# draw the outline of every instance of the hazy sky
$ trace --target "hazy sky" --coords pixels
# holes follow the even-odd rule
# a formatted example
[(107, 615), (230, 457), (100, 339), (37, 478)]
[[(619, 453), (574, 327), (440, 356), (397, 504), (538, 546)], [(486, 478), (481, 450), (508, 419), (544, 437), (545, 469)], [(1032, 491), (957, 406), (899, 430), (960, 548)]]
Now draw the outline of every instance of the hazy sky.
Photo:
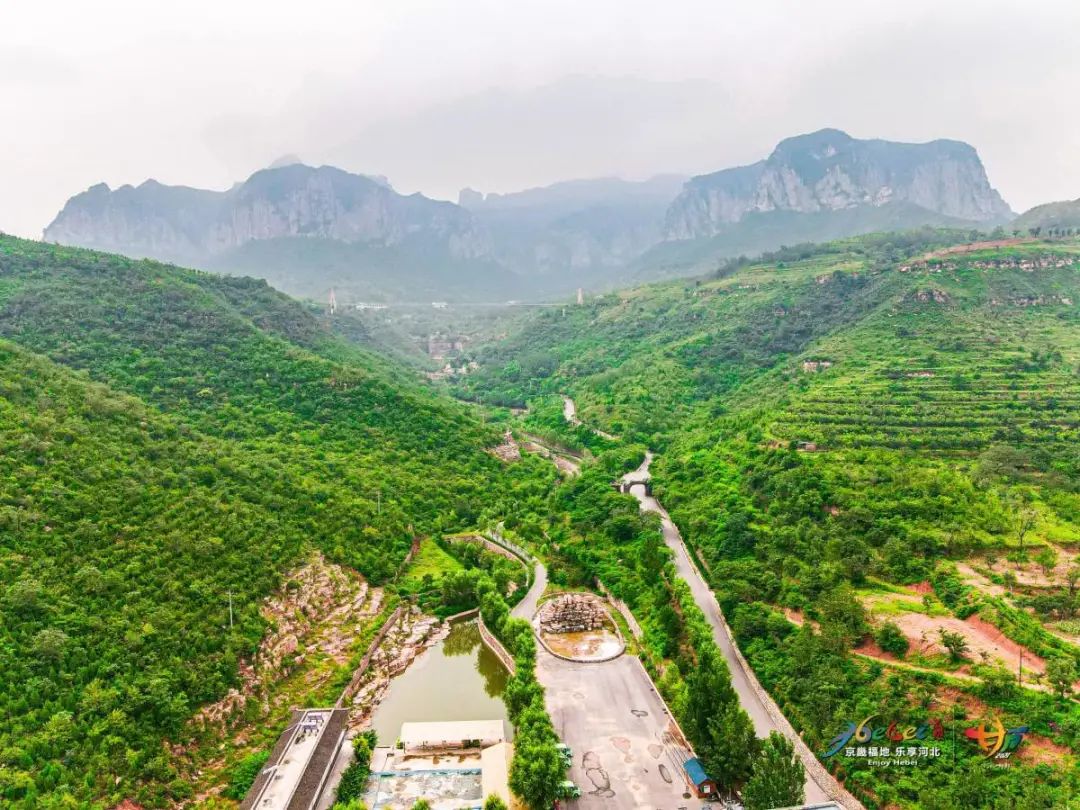
[(0, 230), (36, 238), (68, 197), (101, 180), (115, 186), (153, 179), (222, 189), (286, 153), (363, 172), (387, 175), (398, 190), (454, 199), (460, 187), (505, 191), (580, 176), (617, 175), (632, 178), (663, 172), (701, 173), (759, 159), (782, 137), (834, 125), (856, 136), (922, 141), (944, 136), (969, 141), (979, 150), (993, 183), (1017, 211), (1051, 199), (1080, 198), (1080, 109), (1073, 100), (1080, 83), (1080, 4), (1072, 0), (960, 2), (956, 0), (754, 0), (748, 3), (719, 0), (557, 0), (347, 1), (196, 0), (166, 5), (145, 0), (4, 3), (0, 45)]

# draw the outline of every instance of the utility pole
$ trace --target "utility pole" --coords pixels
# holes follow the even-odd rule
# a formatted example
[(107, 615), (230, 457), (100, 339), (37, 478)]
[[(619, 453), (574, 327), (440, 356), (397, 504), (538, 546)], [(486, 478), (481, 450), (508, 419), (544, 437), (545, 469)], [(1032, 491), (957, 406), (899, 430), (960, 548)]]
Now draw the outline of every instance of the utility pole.
[(377, 491), (377, 514), (381, 516), (381, 489)]
[(231, 588), (228, 592), (229, 608), (229, 625), (231, 631), (234, 625), (233, 607), (232, 598)]
[(1021, 648), (1019, 652), (1018, 669), (1018, 685), (1022, 686), (1022, 667), (1023, 649)]

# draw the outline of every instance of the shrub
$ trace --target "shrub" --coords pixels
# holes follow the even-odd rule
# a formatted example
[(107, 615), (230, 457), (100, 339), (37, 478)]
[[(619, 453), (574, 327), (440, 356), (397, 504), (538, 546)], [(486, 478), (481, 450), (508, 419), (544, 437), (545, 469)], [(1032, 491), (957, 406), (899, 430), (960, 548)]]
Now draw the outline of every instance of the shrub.
[(892, 622), (886, 622), (875, 632), (875, 641), (882, 650), (901, 658), (907, 654), (909, 647), (909, 641), (897, 625)]
[(259, 751), (247, 755), (236, 764), (231, 771), (229, 784), (223, 792), (223, 797), (240, 800), (247, 794), (259, 773), (269, 757), (269, 751)]

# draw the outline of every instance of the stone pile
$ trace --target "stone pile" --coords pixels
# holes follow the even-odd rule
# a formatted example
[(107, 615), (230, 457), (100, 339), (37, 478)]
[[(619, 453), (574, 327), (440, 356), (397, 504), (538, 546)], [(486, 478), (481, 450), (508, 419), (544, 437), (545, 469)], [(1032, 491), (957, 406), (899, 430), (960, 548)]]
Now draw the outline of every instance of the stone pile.
[(602, 602), (592, 594), (580, 593), (573, 593), (558, 596), (545, 603), (541, 608), (538, 618), (541, 632), (555, 634), (601, 630), (609, 623), (608, 613)]

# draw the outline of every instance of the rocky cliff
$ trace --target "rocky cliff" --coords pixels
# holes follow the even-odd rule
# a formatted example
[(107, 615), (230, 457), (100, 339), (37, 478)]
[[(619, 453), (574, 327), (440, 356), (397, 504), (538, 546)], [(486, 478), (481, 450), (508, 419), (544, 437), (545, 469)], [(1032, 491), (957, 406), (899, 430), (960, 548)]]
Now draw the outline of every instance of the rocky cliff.
[(754, 164), (692, 178), (669, 208), (665, 218), (664, 235), (667, 240), (684, 240), (715, 236), (752, 213), (785, 212), (812, 214), (866, 207), (902, 206), (905, 211), (926, 211), (928, 223), (940, 218), (978, 223), (1006, 221), (1013, 213), (990, 183), (974, 147), (958, 141), (938, 140), (923, 144), (909, 144), (877, 140), (859, 140), (833, 128), (783, 140), (767, 159)]
[(381, 181), (325, 166), (316, 168), (296, 163), (258, 171), (247, 180), (224, 192), (165, 186), (153, 180), (112, 190), (102, 183), (72, 198), (44, 233), (44, 240), (198, 265), (255, 241), (296, 238), (321, 239), (383, 247), (396, 247), (412, 243), (441, 248), (453, 259), (474, 259), (487, 255), (488, 243), (467, 211), (452, 203), (435, 201), (418, 194), (403, 197)]

